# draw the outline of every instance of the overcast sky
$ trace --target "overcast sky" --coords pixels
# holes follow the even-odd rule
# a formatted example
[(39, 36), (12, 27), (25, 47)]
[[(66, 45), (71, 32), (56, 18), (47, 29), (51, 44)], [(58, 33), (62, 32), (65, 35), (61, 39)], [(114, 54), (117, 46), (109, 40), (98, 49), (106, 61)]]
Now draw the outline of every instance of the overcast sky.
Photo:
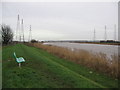
[(97, 40), (102, 39), (104, 39), (105, 27), (106, 24), (107, 28), (107, 39), (114, 39), (114, 27), (115, 23), (118, 27), (118, 3), (116, 2), (3, 2), (2, 5), (2, 22), (5, 24), (10, 25), (15, 34), (16, 30), (17, 21), (17, 17), (18, 13), (20, 15), (20, 19), (24, 18), (24, 29), (25, 39), (28, 40), (29, 26), (30, 24), (32, 27), (32, 38), (39, 40), (93, 40), (94, 31), (94, 27), (96, 31), (96, 38)]

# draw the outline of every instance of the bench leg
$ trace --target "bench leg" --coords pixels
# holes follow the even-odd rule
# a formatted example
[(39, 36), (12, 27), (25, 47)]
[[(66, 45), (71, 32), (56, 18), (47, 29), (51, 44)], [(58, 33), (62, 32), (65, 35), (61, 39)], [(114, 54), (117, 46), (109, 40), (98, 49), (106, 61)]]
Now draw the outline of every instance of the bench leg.
[(21, 63), (19, 63), (19, 67), (21, 67)]

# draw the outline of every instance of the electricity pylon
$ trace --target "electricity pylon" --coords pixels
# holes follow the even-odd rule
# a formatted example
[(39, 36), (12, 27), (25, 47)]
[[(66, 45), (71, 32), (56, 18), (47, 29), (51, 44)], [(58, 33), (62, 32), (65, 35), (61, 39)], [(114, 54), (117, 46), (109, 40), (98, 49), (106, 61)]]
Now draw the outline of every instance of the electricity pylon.
[(105, 42), (107, 40), (107, 36), (106, 25), (105, 26), (105, 35), (104, 33)]
[(93, 39), (95, 42), (96, 38), (96, 32), (94, 27), (94, 35)]
[(31, 26), (30, 24), (29, 35), (28, 41), (30, 42), (32, 38), (31, 27)]
[(114, 26), (114, 41), (116, 41), (116, 23)]
[(19, 41), (20, 31), (20, 22), (19, 15), (18, 13), (17, 21), (16, 34), (16, 41)]
[(23, 41), (24, 43), (24, 29), (23, 20), (22, 18), (21, 25), (21, 38)]

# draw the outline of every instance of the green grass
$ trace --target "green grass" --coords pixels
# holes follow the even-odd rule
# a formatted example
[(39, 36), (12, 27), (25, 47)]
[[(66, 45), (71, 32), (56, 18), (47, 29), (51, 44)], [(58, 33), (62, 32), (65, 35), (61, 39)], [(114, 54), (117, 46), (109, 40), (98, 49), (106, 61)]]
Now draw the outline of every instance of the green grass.
[[(33, 47), (28, 46), (21, 44), (16, 44), (18, 45), (8, 46), (3, 48), (2, 56), (3, 68), (3, 88), (114, 88), (118, 87), (118, 81), (106, 76), (96, 72), (94, 72), (91, 74), (89, 73), (91, 70), (67, 60), (61, 59), (41, 49), (40, 49)], [(22, 68), (20, 68), (18, 67), (18, 63), (14, 60), (13, 55), (14, 50), (16, 53), (18, 58), (19, 57), (23, 56), (26, 61), (25, 63), (22, 63)]]

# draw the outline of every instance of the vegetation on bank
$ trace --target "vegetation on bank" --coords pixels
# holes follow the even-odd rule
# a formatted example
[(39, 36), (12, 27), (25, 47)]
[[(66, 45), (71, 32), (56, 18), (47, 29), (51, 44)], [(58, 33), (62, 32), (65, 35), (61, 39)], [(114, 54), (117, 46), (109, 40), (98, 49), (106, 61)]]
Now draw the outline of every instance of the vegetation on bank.
[[(24, 45), (22, 44), (18, 44), (16, 45), (8, 46), (3, 48), (2, 60), (3, 64), (3, 71), (3, 88), (117, 88), (118, 86), (118, 81), (102, 74), (97, 73), (85, 67), (70, 61), (65, 59), (62, 59), (54, 55), (47, 52), (42, 49)], [(14, 60), (13, 56), (13, 52), (16, 52), (16, 55), (19, 57), (23, 56), (26, 61), (25, 63), (22, 63), (22, 67), (20, 68), (18, 67), (18, 63)]]
[(58, 56), (59, 57), (65, 59), (70, 60), (78, 64), (85, 66), (94, 70), (102, 73), (112, 77), (118, 79), (120, 75), (120, 70), (118, 70), (118, 66), (120, 63), (119, 59), (118, 61), (118, 56), (112, 56), (112, 60), (109, 60), (106, 56), (105, 54), (101, 53), (100, 53), (96, 55), (93, 54), (87, 51), (83, 50), (75, 50), (73, 51), (69, 49), (61, 47), (49, 45), (44, 45), (40, 43), (32, 43), (34, 44), (30, 43), (32, 44), (28, 44), (35, 47), (44, 49), (44, 50), (48, 51), (48, 52)]

